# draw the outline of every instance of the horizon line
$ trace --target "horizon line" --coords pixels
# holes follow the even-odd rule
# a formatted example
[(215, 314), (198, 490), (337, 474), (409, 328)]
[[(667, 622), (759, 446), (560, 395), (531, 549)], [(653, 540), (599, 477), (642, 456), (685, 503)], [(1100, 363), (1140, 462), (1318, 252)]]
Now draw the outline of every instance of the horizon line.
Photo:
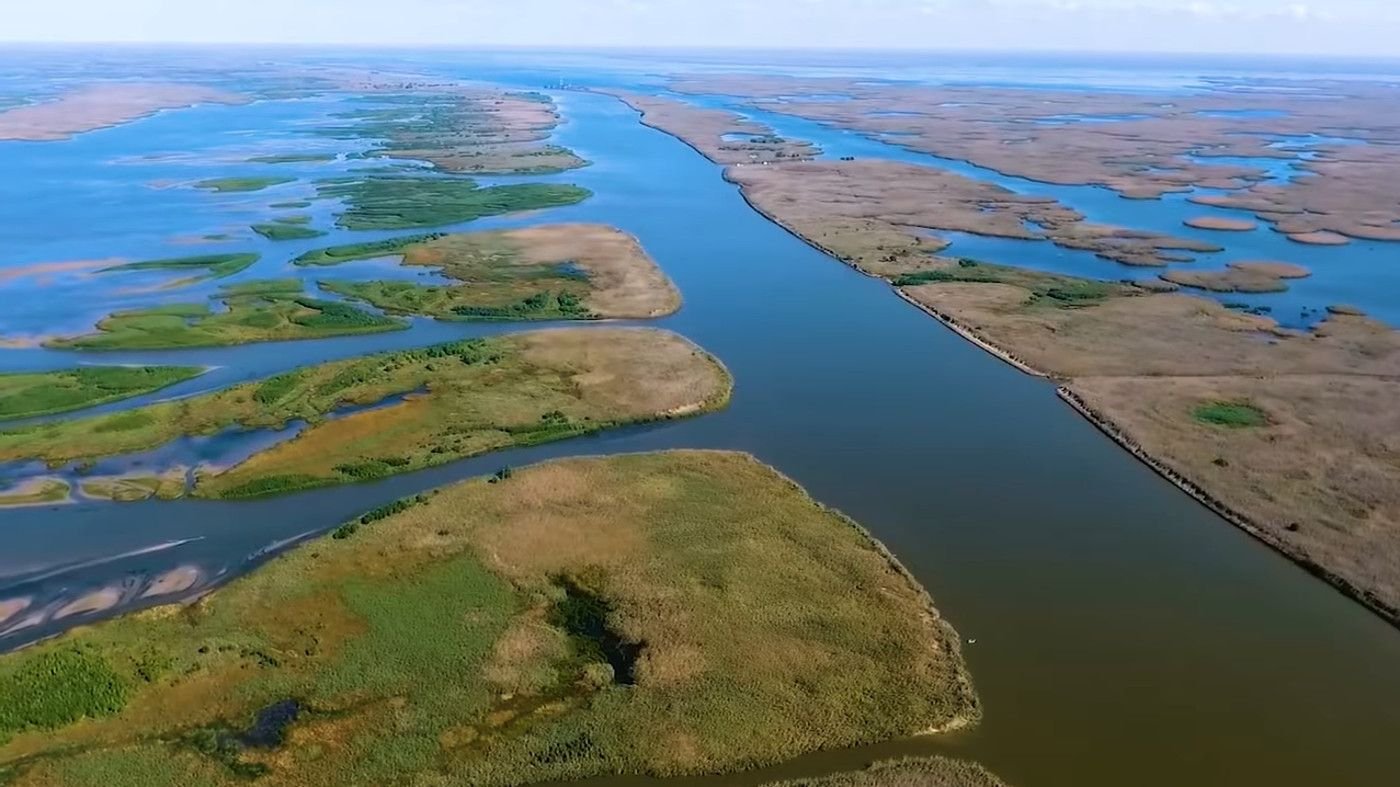
[(250, 41), (122, 40), (79, 39), (69, 40), (28, 40), (0, 38), (0, 46), (37, 47), (215, 47), (261, 47), (291, 49), (330, 48), (395, 51), (412, 50), (522, 50), (566, 53), (585, 51), (624, 52), (683, 52), (877, 54), (988, 55), (1111, 57), (1131, 59), (1148, 59), (1166, 57), (1209, 57), (1240, 60), (1263, 59), (1289, 59), (1358, 62), (1400, 62), (1400, 54), (1305, 52), (1245, 52), (1214, 50), (1126, 50), (1068, 48), (1024, 49), (969, 47), (930, 48), (911, 46), (813, 46), (777, 44), (766, 46), (716, 44), (553, 44), (341, 41)]

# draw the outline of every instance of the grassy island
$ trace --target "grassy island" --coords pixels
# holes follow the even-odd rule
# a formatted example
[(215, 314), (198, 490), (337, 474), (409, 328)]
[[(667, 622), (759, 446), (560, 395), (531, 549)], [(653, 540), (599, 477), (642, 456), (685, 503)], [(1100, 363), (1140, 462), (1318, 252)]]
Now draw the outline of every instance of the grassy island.
[(319, 196), (344, 200), (347, 207), (337, 220), (340, 227), (353, 230), (388, 230), (438, 226), (466, 222), (489, 216), (575, 204), (591, 196), (591, 192), (581, 187), (563, 184), (526, 183), (480, 187), (473, 179), (383, 175), (354, 178), (340, 178), (321, 182), (318, 187)]
[(227, 308), (216, 311), (206, 303), (173, 304), (114, 313), (98, 322), (96, 333), (48, 341), (45, 346), (60, 349), (99, 350), (161, 349), (231, 345), (255, 342), (322, 338), (331, 336), (399, 330), (408, 327), (405, 321), (374, 314), (342, 302), (315, 298), (305, 294), (298, 280), (272, 280), (242, 283), (223, 288), (215, 298)]
[(247, 497), (338, 483), (372, 480), (510, 446), (530, 445), (584, 434), (613, 426), (690, 414), (722, 406), (728, 400), (729, 378), (719, 363), (682, 337), (665, 332), (637, 329), (541, 331), (368, 356), (314, 366), (197, 397), (105, 415), (0, 431), (0, 460), (39, 459), (54, 465), (152, 449), (184, 435), (212, 434), (228, 428), (281, 428), (295, 419), (311, 423), (297, 438), (274, 446), (230, 469), (200, 474), (194, 492), (205, 497)]
[(251, 266), (261, 258), (258, 253), (225, 253), (139, 261), (102, 268), (99, 272), (147, 271), (151, 270), (164, 271), (186, 272), (194, 270), (203, 270), (204, 274), (175, 281), (167, 286), (174, 287), (183, 286), (206, 280), (224, 278), (240, 272)]
[(11, 738), (0, 750), (12, 787), (48, 784), (159, 787), (163, 785), (279, 785), (420, 783), (492, 786), (618, 773), (680, 774), (737, 770), (823, 749), (877, 741), (967, 723), (979, 714), (952, 632), (921, 589), (859, 526), (810, 500), (796, 485), (745, 454), (675, 452), (552, 462), (463, 483), (370, 513), (330, 537), (298, 549), (188, 607), (169, 607), (87, 627), (1, 658), (0, 733)]
[(318, 250), (299, 257), (296, 264), (331, 265), (356, 259), (399, 255), (405, 266), (424, 266), (461, 283), (452, 285), (426, 285), (408, 281), (321, 281), (322, 289), (364, 301), (392, 314), (423, 314), (443, 319), (502, 320), (617, 318), (650, 318), (673, 312), (680, 306), (679, 292), (633, 237), (605, 225), (566, 224), (505, 231), (408, 237), (400, 240)]
[(78, 410), (149, 393), (193, 378), (203, 373), (204, 368), (179, 366), (88, 366), (56, 371), (0, 374), (0, 421), (48, 415)]
[(326, 232), (303, 226), (299, 223), (282, 221), (277, 222), (251, 225), (251, 229), (258, 234), (270, 240), (277, 241), (298, 240), (314, 238), (324, 236)]
[(284, 177), (232, 177), (202, 180), (194, 184), (197, 188), (223, 193), (240, 192), (255, 192), (274, 186), (292, 182), (296, 178)]
[(337, 155), (333, 153), (302, 153), (300, 154), (280, 154), (257, 156), (246, 159), (251, 163), (276, 164), (289, 163), (322, 163), (336, 161)]

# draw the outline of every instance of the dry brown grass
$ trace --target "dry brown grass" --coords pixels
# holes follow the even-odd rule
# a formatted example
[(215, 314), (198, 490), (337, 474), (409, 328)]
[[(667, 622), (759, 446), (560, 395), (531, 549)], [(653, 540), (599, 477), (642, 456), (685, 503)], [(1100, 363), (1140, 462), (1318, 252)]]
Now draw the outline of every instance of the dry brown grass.
[[(743, 118), (733, 112), (699, 108), (681, 101), (620, 90), (597, 89), (594, 91), (617, 97), (642, 114), (642, 123), (679, 137), (715, 163), (724, 164), (757, 163), (810, 158), (819, 152), (815, 146), (805, 141), (778, 139), (767, 125)], [(747, 135), (749, 139), (725, 140), (725, 135)]]
[[(1400, 240), (1400, 194), (1393, 186), (1400, 163), (1400, 131), (1393, 114), (1400, 87), (1384, 83), (1317, 81), (1318, 92), (1267, 89), (1176, 96), (1167, 104), (1156, 94), (874, 84), (855, 80), (742, 75), (695, 75), (673, 80), (671, 87), (682, 92), (715, 93), (746, 98), (759, 106), (870, 134), (898, 134), (898, 144), (1043, 182), (1061, 184), (1102, 184), (1130, 198), (1151, 198), (1196, 187), (1231, 190), (1230, 194), (1193, 197), (1198, 202), (1247, 210), (1298, 240), (1329, 238), (1322, 232), (1373, 240)], [(1303, 136), (1321, 131), (1363, 139), (1375, 145), (1317, 145), (1318, 156), (1299, 165), (1313, 175), (1281, 185), (1268, 182), (1262, 169), (1212, 163), (1210, 157), (1294, 158), (1296, 152), (1272, 148), (1265, 133)], [(1119, 121), (1101, 123), (1028, 123), (1057, 115), (1119, 116)], [(1286, 114), (1263, 118), (1231, 115), (1241, 110)], [(842, 101), (825, 97), (834, 93), (847, 97)]]
[(52, 100), (0, 110), (0, 140), (20, 140), (43, 141), (66, 139), (80, 133), (128, 122), (162, 110), (202, 103), (238, 104), (246, 102), (246, 97), (224, 91), (197, 85), (169, 83), (100, 83), (74, 89)]
[[(1180, 251), (1213, 251), (1219, 247), (1193, 240), (1085, 222), (1080, 214), (1049, 198), (1021, 196), (993, 184), (968, 178), (946, 170), (882, 160), (796, 162), (779, 165), (730, 167), (725, 176), (741, 186), (750, 202), (797, 233), (816, 238), (845, 235), (854, 224), (873, 224), (880, 235), (932, 230), (929, 250), (938, 250), (944, 243), (937, 238), (937, 229), (1016, 239), (1046, 239), (1063, 247), (1092, 252), (1105, 258), (1131, 265), (1163, 265)], [(862, 268), (885, 276), (907, 271), (920, 255), (905, 242), (880, 241), (876, 247), (842, 258), (859, 263)]]
[[(586, 305), (599, 316), (622, 318), (650, 318), (672, 313), (681, 306), (680, 292), (634, 237), (614, 227), (596, 224), (553, 224), (500, 232), (500, 239), (518, 250), (521, 263), (536, 265), (574, 263), (589, 276), (590, 291), (585, 298)], [(433, 243), (450, 242), (452, 236)]]

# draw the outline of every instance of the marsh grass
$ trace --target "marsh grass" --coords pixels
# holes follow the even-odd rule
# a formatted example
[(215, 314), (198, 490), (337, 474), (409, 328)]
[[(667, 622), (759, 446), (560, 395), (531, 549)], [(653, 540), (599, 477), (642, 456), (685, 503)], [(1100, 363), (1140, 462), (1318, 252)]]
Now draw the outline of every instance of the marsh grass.
[[(294, 439), (279, 444), (226, 471), (199, 476), (194, 493), (209, 497), (253, 497), (333, 484), (372, 480), (510, 446), (534, 445), (627, 424), (720, 407), (726, 404), (731, 381), (720, 365), (689, 342), (673, 334), (639, 329), (609, 329), (593, 331), (548, 331), (460, 342), (349, 359), (305, 368), (205, 395), (111, 414), (0, 431), (0, 460), (39, 459), (55, 464), (152, 449), (181, 436), (213, 434), (230, 428), (280, 428), (297, 419), (311, 424)], [(396, 395), (404, 399), (390, 406), (327, 418), (348, 405), (371, 405)], [(638, 379), (654, 379), (643, 389), (636, 385)]]
[[(742, 769), (812, 751), (902, 736), (978, 714), (950, 630), (938, 621), (923, 592), (859, 527), (807, 499), (799, 488), (748, 456), (713, 452), (679, 452), (562, 461), (516, 470), (506, 484), (473, 479), (359, 528), (349, 537), (308, 543), (188, 608), (139, 614), (89, 627), (0, 659), (0, 674), (17, 674), (65, 649), (84, 648), (130, 686), (117, 715), (68, 726), (71, 709), (52, 715), (57, 730), (20, 734), (0, 751), (0, 767), (16, 767), (15, 787), (42, 784), (126, 784), (147, 760), (145, 786), (240, 783), (229, 761), (258, 767), (265, 785), (426, 783), (483, 787), (615, 773), (679, 774)], [(276, 751), (169, 745), (201, 729), (246, 730), (266, 707), (291, 697), (305, 710)], [(606, 652), (577, 645), (597, 638), (600, 630), (635, 649), (635, 683), (611, 681)], [(137, 677), (138, 663), (162, 664), (155, 678)]]
[(481, 187), (473, 180), (401, 176), (373, 176), (369, 177), (323, 181), (317, 186), (320, 197), (344, 200), (347, 206), (336, 223), (343, 228), (354, 230), (390, 230), (455, 224), (495, 215), (575, 204), (591, 196), (591, 191), (571, 185), (528, 183)]
[(184, 257), (150, 260), (126, 263), (101, 269), (99, 273), (110, 272), (156, 270), (187, 271), (194, 269), (205, 269), (205, 273), (199, 276), (182, 279), (171, 283), (166, 286), (175, 287), (184, 286), (202, 281), (229, 277), (246, 269), (261, 259), (258, 253), (230, 253), (226, 254), (196, 255)]
[(161, 349), (233, 345), (253, 342), (320, 338), (328, 336), (401, 330), (409, 326), (404, 321), (371, 313), (345, 303), (312, 298), (301, 294), (302, 285), (294, 280), (272, 280), (241, 283), (224, 289), (216, 296), (228, 309), (216, 313), (206, 304), (172, 304), (144, 309), (116, 312), (98, 322), (96, 333), (48, 341), (45, 346), (61, 349), (106, 350)]
[(0, 421), (69, 412), (150, 393), (193, 378), (205, 372), (202, 367), (173, 366), (82, 366), (71, 369), (46, 372), (0, 374)]
[(317, 283), (325, 290), (369, 303), (389, 314), (421, 314), (449, 320), (486, 320), (507, 321), (617, 317), (648, 318), (670, 313), (680, 306), (679, 293), (635, 239), (612, 227), (594, 224), (555, 224), (517, 230), (414, 236), (361, 245), (318, 250), (302, 255), (297, 264), (330, 264), (369, 257), (399, 256), (402, 265), (428, 268), (459, 283), (429, 285), (397, 280), (353, 281), (327, 280)]

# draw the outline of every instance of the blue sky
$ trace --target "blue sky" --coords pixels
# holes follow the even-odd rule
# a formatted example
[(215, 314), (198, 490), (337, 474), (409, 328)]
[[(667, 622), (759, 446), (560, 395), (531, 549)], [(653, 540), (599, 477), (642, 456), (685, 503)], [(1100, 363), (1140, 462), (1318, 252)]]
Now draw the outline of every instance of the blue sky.
[(0, 41), (143, 41), (584, 46), (689, 46), (1146, 51), (1400, 55), (1400, 0), (7, 0)]

